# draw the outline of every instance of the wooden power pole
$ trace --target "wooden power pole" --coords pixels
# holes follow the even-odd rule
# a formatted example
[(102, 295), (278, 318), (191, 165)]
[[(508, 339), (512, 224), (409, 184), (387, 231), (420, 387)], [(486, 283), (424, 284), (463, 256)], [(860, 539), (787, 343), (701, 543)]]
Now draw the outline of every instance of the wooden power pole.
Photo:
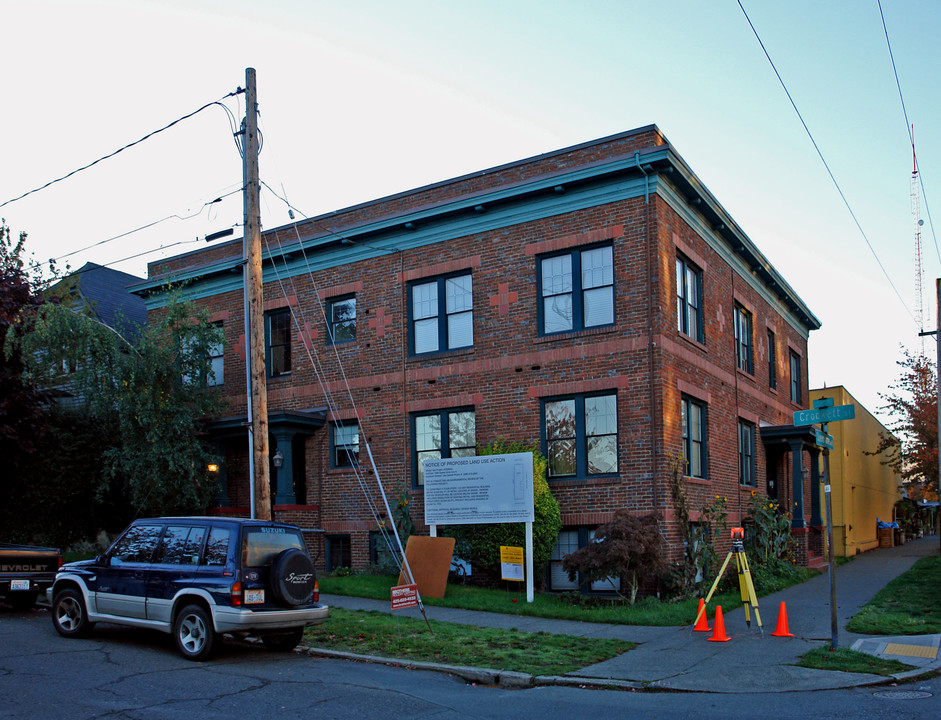
[(268, 431), (262, 272), (259, 166), (258, 162), (259, 146), (255, 68), (246, 68), (246, 112), (243, 124), (243, 157), (244, 253), (246, 332), (246, 359), (249, 380), (250, 444), (252, 475), (253, 517), (266, 520), (271, 520)]

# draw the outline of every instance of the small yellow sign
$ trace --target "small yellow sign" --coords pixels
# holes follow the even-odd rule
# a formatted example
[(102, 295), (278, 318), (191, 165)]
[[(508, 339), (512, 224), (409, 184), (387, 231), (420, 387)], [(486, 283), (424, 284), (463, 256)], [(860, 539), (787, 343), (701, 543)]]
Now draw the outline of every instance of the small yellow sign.
[(524, 549), (520, 547), (504, 546), (500, 546), (501, 568), (502, 579), (507, 580), (522, 581), (525, 579), (524, 574)]

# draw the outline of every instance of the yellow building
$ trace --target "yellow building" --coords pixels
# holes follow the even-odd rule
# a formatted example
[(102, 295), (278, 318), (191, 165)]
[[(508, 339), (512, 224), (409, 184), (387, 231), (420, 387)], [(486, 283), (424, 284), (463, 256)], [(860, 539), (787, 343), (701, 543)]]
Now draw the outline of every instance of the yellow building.
[[(833, 438), (833, 449), (830, 453), (830, 473), (834, 552), (838, 556), (852, 556), (880, 546), (877, 531), (877, 518), (890, 523), (893, 519), (894, 504), (901, 498), (901, 478), (897, 472), (882, 462), (885, 457), (865, 454), (878, 449), (881, 433), (892, 434), (842, 386), (810, 390), (811, 401), (832, 397), (834, 405), (855, 405), (855, 419), (829, 423), (828, 429)], [(821, 509), (826, 499), (821, 495)]]

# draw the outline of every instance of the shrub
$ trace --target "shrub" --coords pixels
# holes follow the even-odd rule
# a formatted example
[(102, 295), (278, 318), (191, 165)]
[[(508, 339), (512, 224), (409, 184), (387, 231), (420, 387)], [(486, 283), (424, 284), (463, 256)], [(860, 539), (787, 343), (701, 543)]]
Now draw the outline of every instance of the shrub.
[(595, 535), (595, 541), (566, 556), (563, 561), (563, 566), (572, 581), (578, 572), (591, 583), (613, 577), (620, 578), (622, 587), (630, 587), (629, 601), (634, 604), (641, 582), (648, 576), (660, 574), (663, 570), (662, 543), (658, 527), (658, 516), (651, 514), (640, 518), (624, 509), (619, 509), (612, 520), (598, 528)]

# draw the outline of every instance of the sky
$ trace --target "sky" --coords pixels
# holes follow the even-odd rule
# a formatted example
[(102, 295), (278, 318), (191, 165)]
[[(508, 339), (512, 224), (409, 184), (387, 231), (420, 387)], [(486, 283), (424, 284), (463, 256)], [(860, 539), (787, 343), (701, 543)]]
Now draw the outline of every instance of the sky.
[[(39, 260), (54, 258), (74, 269), (90, 261), (145, 277), (147, 262), (205, 246), (202, 237), (242, 222), (241, 165), (228, 114), (217, 104), (82, 172), (11, 203), (15, 199), (219, 100), (239, 123), (244, 114), (244, 96), (225, 97), (245, 84), (245, 68), (255, 67), (261, 131), (262, 224), (269, 229), (290, 222), (284, 198), (305, 215), (314, 216), (442, 180), (655, 123), (697, 175), (823, 324), (809, 339), (810, 387), (841, 385), (885, 423), (882, 397), (898, 381), (903, 348), (935, 354), (935, 340), (917, 335), (936, 326), (935, 278), (941, 277), (941, 258), (931, 212), (941, 224), (941, 94), (937, 91), (941, 68), (941, 1), (881, 0), (849, 0), (659, 0), (577, 0), (382, 1), (250, 0), (0, 0), (4, 148), (0, 157), (0, 213), (13, 233), (27, 232), (27, 250)], [(918, 160), (923, 276), (922, 325), (918, 321), (910, 123)]]

